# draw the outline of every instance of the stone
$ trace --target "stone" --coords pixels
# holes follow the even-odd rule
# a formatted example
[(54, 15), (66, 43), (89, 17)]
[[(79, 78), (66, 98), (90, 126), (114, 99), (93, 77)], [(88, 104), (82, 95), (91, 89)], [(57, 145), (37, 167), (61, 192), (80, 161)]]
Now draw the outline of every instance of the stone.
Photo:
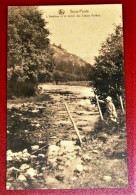
[(37, 142), (40, 144), (41, 144), (45, 143), (42, 141)]
[(22, 164), (20, 168), (21, 171), (25, 171), (25, 170), (30, 168), (31, 167), (27, 164)]
[(66, 150), (64, 148), (60, 148), (59, 153), (58, 151), (58, 155), (62, 156), (62, 155), (66, 154)]
[(63, 171), (64, 170), (64, 166), (60, 165), (58, 166), (58, 170)]
[(13, 154), (11, 150), (8, 150), (7, 153), (8, 156), (12, 156)]
[(45, 159), (45, 155), (43, 154), (38, 154), (38, 157), (43, 159), (44, 157)]
[(78, 139), (77, 135), (72, 135), (72, 140), (77, 140)]
[(6, 190), (12, 189), (11, 188), (12, 185), (9, 183), (7, 183), (6, 186)]
[(54, 168), (58, 165), (57, 162), (53, 162), (52, 164), (52, 168), (53, 166)]
[(89, 166), (89, 168), (86, 166), (84, 166), (84, 170), (85, 172), (89, 172), (90, 168)]
[(76, 156), (75, 153), (68, 153), (64, 156), (69, 160), (71, 160), (75, 159)]
[(77, 176), (76, 178), (75, 176), (70, 179), (73, 181), (77, 180)]
[(50, 145), (48, 149), (48, 156), (49, 158), (53, 158), (57, 156), (60, 149), (60, 147), (55, 145)]
[(29, 153), (28, 153), (24, 153), (22, 157), (22, 159), (27, 161), (28, 159), (29, 161), (30, 155)]
[(7, 156), (7, 161), (12, 161), (14, 159), (10, 156)]
[(96, 150), (92, 150), (93, 153), (97, 154), (100, 153)]
[(78, 164), (76, 168), (76, 171), (81, 172), (82, 172), (84, 168), (83, 165), (79, 164)]
[(44, 171), (46, 170), (46, 167), (42, 167), (41, 170)]
[(14, 161), (16, 161), (21, 162), (22, 158), (21, 159), (18, 155), (13, 157)]
[(63, 161), (62, 160), (62, 158), (58, 157), (56, 160), (59, 162)]
[(56, 136), (52, 136), (52, 137), (49, 138), (51, 139), (56, 139), (57, 137)]
[(65, 163), (65, 165), (66, 167), (71, 165), (71, 162), (67, 160)]
[(104, 181), (109, 182), (113, 179), (112, 178), (111, 176), (105, 176), (103, 177)]
[(23, 156), (22, 152), (18, 152), (18, 157), (21, 158), (22, 158), (22, 154)]
[(6, 180), (9, 182), (14, 181), (16, 179), (14, 177), (10, 177)]
[(25, 182), (27, 180), (25, 176), (21, 174), (20, 176), (19, 174), (18, 181), (23, 182)]
[(100, 133), (98, 136), (98, 138), (104, 142), (106, 142), (108, 138), (108, 135), (105, 133)]
[(24, 103), (23, 105), (24, 107), (28, 106), (28, 103)]
[(32, 151), (35, 151), (39, 149), (39, 145), (33, 145), (35, 146), (31, 146)]
[(34, 179), (34, 178), (37, 174), (37, 170), (33, 169), (34, 168), (29, 168), (26, 173), (26, 177), (27, 175), (30, 179)]
[(73, 141), (64, 141), (64, 140), (60, 142), (60, 147), (65, 149), (66, 152), (73, 152), (74, 150), (74, 148), (75, 146)]
[(39, 177), (43, 177), (43, 173), (39, 173), (38, 176)]
[(40, 124), (37, 124), (34, 126), (39, 127), (40, 127)]
[(78, 151), (79, 149), (81, 152), (81, 147), (79, 146), (75, 146), (74, 149)]
[(60, 181), (63, 181), (64, 179), (64, 174), (60, 174), (55, 177), (55, 178)]
[(10, 167), (8, 170), (8, 172), (9, 174), (14, 173), (16, 173), (20, 171), (20, 170), (14, 167)]
[(56, 162), (56, 158), (47, 159), (49, 160), (47, 161), (51, 163), (51, 164), (55, 162)]
[(11, 154), (13, 155), (12, 156), (15, 161), (16, 159), (16, 158), (18, 155), (18, 153), (16, 152)]
[(31, 159), (36, 159), (38, 157), (35, 155), (31, 155)]
[(26, 153), (28, 153), (28, 151), (29, 150), (25, 149), (21, 152)]
[(32, 110), (32, 113), (38, 113), (40, 111), (38, 110), (34, 109), (36, 110)]
[(82, 160), (86, 162), (87, 162), (91, 161), (91, 157), (89, 155), (85, 154), (84, 156), (83, 154)]
[(62, 147), (66, 147), (64, 148), (69, 147), (69, 145), (74, 146), (74, 142), (72, 141), (62, 140), (60, 143), (61, 148)]

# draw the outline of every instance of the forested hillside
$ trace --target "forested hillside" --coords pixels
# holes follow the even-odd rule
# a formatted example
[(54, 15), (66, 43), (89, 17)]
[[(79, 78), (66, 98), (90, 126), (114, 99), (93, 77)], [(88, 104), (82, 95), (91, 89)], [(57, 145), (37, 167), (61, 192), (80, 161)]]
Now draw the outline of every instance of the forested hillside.
[(54, 43), (51, 48), (54, 52), (53, 58), (54, 60), (55, 65), (54, 78), (55, 80), (64, 81), (83, 81), (90, 80), (92, 76), (92, 66), (88, 63), (86, 62), (78, 56), (75, 55), (68, 52), (64, 49), (63, 49), (61, 45), (57, 46)]

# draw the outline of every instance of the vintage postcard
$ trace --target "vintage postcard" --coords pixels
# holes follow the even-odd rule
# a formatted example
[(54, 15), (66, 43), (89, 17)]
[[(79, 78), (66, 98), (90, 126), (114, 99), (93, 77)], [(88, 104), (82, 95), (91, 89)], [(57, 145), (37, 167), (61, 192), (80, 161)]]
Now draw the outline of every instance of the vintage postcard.
[(8, 89), (7, 112), (7, 162), (6, 185), (6, 190), (45, 189), (77, 189), (114, 188), (128, 188), (128, 182), (127, 159), (126, 114), (124, 76), (123, 22), (122, 21), (122, 4), (98, 4), (100, 5), (34, 6), (9, 6), (8, 9), (7, 33), (8, 39), (7, 45), (8, 49), (7, 57), (8, 61), (7, 68)]

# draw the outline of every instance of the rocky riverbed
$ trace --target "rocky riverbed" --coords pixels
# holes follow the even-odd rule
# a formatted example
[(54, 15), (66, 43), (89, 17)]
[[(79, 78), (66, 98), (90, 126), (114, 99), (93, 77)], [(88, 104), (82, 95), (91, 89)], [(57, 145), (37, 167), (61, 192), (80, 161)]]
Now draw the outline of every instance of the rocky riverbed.
[[(118, 188), (127, 187), (127, 167), (126, 144), (126, 133), (124, 125), (120, 126), (113, 132), (104, 125), (100, 120), (98, 109), (95, 105), (90, 102), (90, 98), (94, 96), (92, 89), (88, 87), (78, 86), (73, 86), (44, 84), (38, 87), (42, 88), (40, 92), (36, 97), (8, 101), (7, 140), (7, 189), (54, 189), (58, 188), (62, 189), (83, 188)], [(68, 115), (65, 105), (65, 102), (67, 104), (71, 115), (80, 133), (82, 144), (80, 144), (78, 137)]]

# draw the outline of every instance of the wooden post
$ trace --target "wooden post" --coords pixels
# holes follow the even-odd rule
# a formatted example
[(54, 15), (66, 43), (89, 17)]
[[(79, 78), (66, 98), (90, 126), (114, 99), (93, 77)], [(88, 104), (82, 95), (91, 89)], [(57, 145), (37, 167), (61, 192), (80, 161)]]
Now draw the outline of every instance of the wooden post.
[(122, 97), (120, 95), (120, 102), (122, 111), (124, 114), (124, 109)]
[(78, 137), (80, 142), (80, 144), (82, 144), (81, 135), (80, 137), (79, 131), (72, 117), (68, 108), (67, 103), (64, 103), (67, 111), (70, 119), (72, 123)]
[(104, 121), (103, 117), (99, 103), (98, 97), (99, 96), (95, 95), (97, 102), (97, 104), (99, 111), (101, 119), (102, 120)]

